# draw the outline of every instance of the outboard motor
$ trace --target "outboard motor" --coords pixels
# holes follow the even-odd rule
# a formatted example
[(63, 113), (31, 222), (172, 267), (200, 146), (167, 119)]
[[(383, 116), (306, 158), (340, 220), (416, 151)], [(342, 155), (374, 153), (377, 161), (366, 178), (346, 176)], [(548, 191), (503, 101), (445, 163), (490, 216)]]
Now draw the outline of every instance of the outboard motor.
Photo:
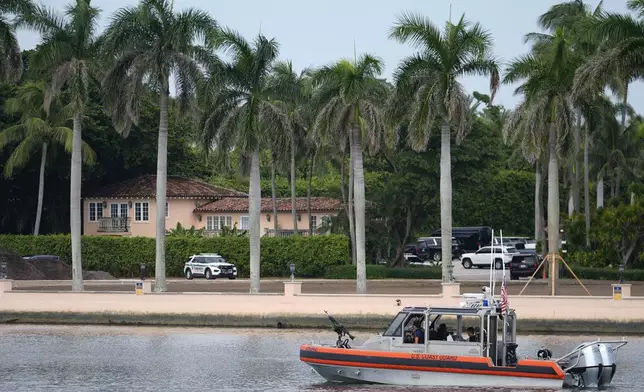
[(592, 388), (597, 387), (601, 388), (608, 387), (611, 383), (616, 371), (616, 352), (619, 347), (623, 346), (626, 342), (620, 342), (620, 345), (616, 347), (601, 341), (587, 343), (577, 346), (566, 360), (564, 367), (566, 374), (565, 384), (575, 387)]

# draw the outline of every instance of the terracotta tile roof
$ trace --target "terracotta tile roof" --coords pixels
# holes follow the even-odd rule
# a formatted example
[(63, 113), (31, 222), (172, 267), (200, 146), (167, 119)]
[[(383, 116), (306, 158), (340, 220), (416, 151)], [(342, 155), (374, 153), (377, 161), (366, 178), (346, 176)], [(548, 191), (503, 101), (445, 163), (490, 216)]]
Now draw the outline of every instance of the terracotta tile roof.
[[(194, 210), (196, 212), (248, 212), (248, 199), (234, 198), (224, 198), (219, 200), (208, 203)], [(312, 211), (339, 211), (342, 207), (340, 200), (324, 197), (311, 197), (311, 207)], [(277, 209), (281, 212), (291, 212), (291, 198), (277, 198)], [(262, 198), (261, 203), (261, 212), (273, 212), (272, 198)], [(296, 200), (296, 211), (307, 211), (307, 197), (298, 197)]]
[[(167, 176), (167, 198), (179, 197), (213, 199), (226, 198), (246, 198), (247, 194), (237, 191), (209, 184), (203, 181), (190, 179), (179, 176)], [(87, 193), (84, 197), (115, 198), (156, 198), (156, 175), (143, 175), (118, 183), (105, 186)]]

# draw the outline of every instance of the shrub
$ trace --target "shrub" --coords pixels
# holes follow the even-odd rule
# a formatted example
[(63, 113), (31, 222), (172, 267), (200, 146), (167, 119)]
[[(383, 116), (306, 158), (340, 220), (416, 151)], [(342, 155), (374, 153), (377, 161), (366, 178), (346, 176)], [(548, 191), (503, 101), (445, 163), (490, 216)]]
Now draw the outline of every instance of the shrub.
[[(579, 279), (592, 280), (600, 280), (619, 281), (619, 272), (617, 268), (600, 268), (584, 267), (573, 265), (572, 269)], [(627, 269), (624, 272), (624, 281), (644, 281), (644, 269)], [(564, 268), (562, 277), (573, 278), (567, 268)]]
[[(322, 277), (327, 267), (349, 263), (350, 258), (348, 237), (340, 235), (306, 237), (267, 237), (261, 239), (261, 277), (289, 276), (289, 263), (295, 263), (297, 277)], [(99, 270), (106, 271), (117, 277), (129, 277), (138, 276), (139, 264), (145, 264), (149, 276), (153, 275), (155, 260), (155, 238), (139, 237), (82, 236), (82, 261), (84, 270)], [(245, 237), (214, 237), (210, 238), (188, 237), (166, 237), (166, 276), (181, 276), (184, 264), (190, 255), (198, 253), (218, 253), (237, 266), (240, 277), (249, 277), (249, 239)], [(47, 254), (59, 255), (66, 262), (71, 262), (71, 239), (69, 235), (28, 236), (8, 235), (0, 235), (0, 248), (6, 248), (22, 255)]]
[[(392, 268), (379, 265), (367, 265), (367, 279), (441, 279), (442, 275), (440, 267), (419, 267), (397, 268)], [(356, 279), (356, 267), (352, 265), (339, 265), (327, 267), (324, 278), (328, 279)]]

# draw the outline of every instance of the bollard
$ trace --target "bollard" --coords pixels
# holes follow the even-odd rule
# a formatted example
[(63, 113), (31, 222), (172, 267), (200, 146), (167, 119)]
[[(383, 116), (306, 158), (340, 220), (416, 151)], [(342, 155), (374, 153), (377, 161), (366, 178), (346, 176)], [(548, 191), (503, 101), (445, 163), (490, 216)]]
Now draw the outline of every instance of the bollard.
[(143, 281), (145, 280), (146, 276), (146, 268), (145, 264), (140, 264), (140, 280)]
[(295, 281), (294, 280), (295, 264), (293, 263), (291, 263), (289, 267), (290, 267), (290, 273), (291, 273), (290, 277), (291, 281)]

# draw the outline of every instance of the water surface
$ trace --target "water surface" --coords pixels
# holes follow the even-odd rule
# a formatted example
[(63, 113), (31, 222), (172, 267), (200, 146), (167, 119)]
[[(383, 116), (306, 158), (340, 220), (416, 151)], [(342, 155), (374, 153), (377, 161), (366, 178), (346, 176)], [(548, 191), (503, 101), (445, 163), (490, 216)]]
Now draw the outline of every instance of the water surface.
[[(452, 390), (426, 388), (379, 386), (335, 386), (327, 384), (305, 364), (299, 361), (299, 345), (313, 341), (333, 342), (333, 331), (241, 329), (74, 326), (0, 326), (0, 391), (15, 392), (52, 391), (82, 392), (89, 391), (263, 391), (366, 392), (381, 391), (412, 392), (430, 390), (435, 392)], [(644, 349), (644, 337), (631, 337), (628, 344), (620, 350), (618, 357), (618, 373), (609, 391), (644, 391), (644, 375), (642, 371), (641, 360)], [(555, 356), (561, 356), (580, 342), (597, 338), (589, 336), (519, 336), (518, 356), (536, 356), (537, 350), (543, 346), (550, 348)], [(373, 332), (357, 332), (356, 344), (371, 336)]]

